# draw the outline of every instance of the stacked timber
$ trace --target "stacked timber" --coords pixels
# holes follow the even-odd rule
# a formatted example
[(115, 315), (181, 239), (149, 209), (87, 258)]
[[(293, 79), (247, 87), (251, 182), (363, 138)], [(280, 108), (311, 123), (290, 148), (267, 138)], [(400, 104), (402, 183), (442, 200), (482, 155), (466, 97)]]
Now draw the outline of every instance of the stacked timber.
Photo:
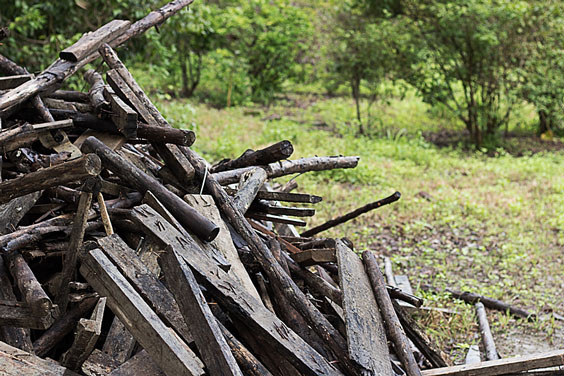
[[(260, 150), (247, 150), (239, 157), (210, 164), (189, 147), (197, 140), (194, 132), (171, 128), (122, 62), (113, 48), (166, 19), (192, 1), (176, 0), (135, 23), (116, 20), (82, 37), (76, 44), (65, 49), (49, 68), (35, 77), (0, 54), (0, 91), (1, 148), (0, 219), (0, 373), (10, 375), (318, 375), (500, 375), (563, 365), (564, 351), (500, 360), (487, 323), (486, 310), (501, 302), (457, 291), (451, 294), (476, 304), (489, 361), (455, 367), (410, 315), (409, 309), (420, 307), (423, 301), (401, 285), (386, 267), (387, 284), (374, 253), (365, 250), (361, 259), (350, 240), (313, 237), (319, 233), (401, 198), (398, 192), (300, 233), (295, 228), (306, 224), (301, 218), (313, 216), (321, 196), (294, 192), (295, 182), (279, 185), (272, 179), (305, 172), (357, 167), (359, 157), (315, 157), (291, 160), (293, 145), (284, 140)], [(102, 73), (90, 69), (83, 73), (89, 92), (58, 90), (63, 81), (91, 61), (103, 59)], [(526, 311), (513, 310), (515, 314), (531, 317)]]

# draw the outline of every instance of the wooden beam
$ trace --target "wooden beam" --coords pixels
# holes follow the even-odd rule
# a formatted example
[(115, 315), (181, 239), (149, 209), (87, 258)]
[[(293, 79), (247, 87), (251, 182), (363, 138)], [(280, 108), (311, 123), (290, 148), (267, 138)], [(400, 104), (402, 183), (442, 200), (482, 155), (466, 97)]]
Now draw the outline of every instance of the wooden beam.
[(263, 304), (244, 290), (238, 289), (239, 283), (227, 273), (216, 267), (214, 262), (197, 245), (192, 238), (184, 236), (165, 220), (155, 211), (146, 205), (142, 205), (133, 209), (131, 217), (140, 229), (160, 240), (165, 245), (171, 245), (175, 251), (179, 253), (190, 266), (200, 279), (204, 280), (207, 290), (227, 308), (231, 313), (235, 315), (253, 331), (267, 340), (275, 347), (280, 354), (291, 362), (306, 375), (342, 375), (331, 364), (314, 350), (273, 314), (265, 308)]
[(303, 266), (309, 266), (325, 262), (335, 262), (336, 260), (335, 249), (310, 249), (297, 253), (289, 254), (294, 261)]
[(80, 271), (85, 278), (100, 294), (108, 297), (108, 304), (110, 308), (123, 323), (141, 345), (150, 354), (152, 358), (168, 376), (181, 375), (205, 375), (196, 357), (189, 348), (170, 328), (165, 325), (125, 278), (104, 254), (100, 249), (94, 249), (85, 255)]
[(549, 352), (495, 360), (449, 367), (426, 370), (422, 372), (422, 376), (445, 376), (449, 375), (456, 376), (494, 376), (527, 371), (542, 368), (549, 367), (564, 366), (564, 350), (556, 350)]
[(368, 277), (365, 272), (363, 264), (358, 255), (345, 245), (341, 240), (336, 240), (336, 246), (341, 290), (343, 295), (342, 306), (345, 314), (348, 350), (350, 358), (362, 367), (362, 375), (392, 375), (391, 361), (382, 319)]
[(137, 113), (126, 103), (107, 85), (104, 90), (104, 98), (110, 103), (111, 109), (111, 119), (116, 126), (120, 133), (122, 133), (125, 138), (137, 138)]
[(197, 347), (211, 375), (243, 375), (236, 362), (222, 333), (192, 272), (184, 260), (169, 246), (159, 257), (159, 263), (165, 276), (167, 285), (173, 294), (180, 307), (184, 320), (188, 325)]

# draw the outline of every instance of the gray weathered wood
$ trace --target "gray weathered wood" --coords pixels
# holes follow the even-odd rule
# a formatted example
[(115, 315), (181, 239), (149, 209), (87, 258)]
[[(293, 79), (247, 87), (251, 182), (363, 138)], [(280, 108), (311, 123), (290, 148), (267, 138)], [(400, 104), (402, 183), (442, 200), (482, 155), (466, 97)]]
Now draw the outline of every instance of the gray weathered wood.
[(309, 249), (298, 253), (294, 253), (290, 255), (294, 261), (303, 266), (309, 266), (321, 263), (328, 262), (335, 262), (336, 260), (335, 249)]
[(137, 138), (137, 113), (126, 103), (107, 85), (104, 90), (104, 98), (110, 103), (111, 111), (111, 119), (123, 136), (127, 138)]
[(115, 264), (120, 271), (130, 282), (136, 289), (141, 296), (148, 301), (155, 313), (161, 317), (167, 324), (175, 329), (188, 344), (193, 341), (191, 333), (184, 320), (178, 306), (169, 290), (160, 282), (154, 272), (150, 270), (135, 252), (117, 235), (114, 235), (99, 239), (98, 243), (104, 252)]
[(27, 74), (23, 74), (19, 75), (9, 76), (4, 77), (0, 77), (0, 90), (12, 89), (26, 82), (33, 78), (33, 75)]
[(105, 99), (104, 94), (104, 90), (105, 84), (102, 77), (100, 73), (97, 72), (91, 69), (84, 73), (84, 77), (91, 86), (88, 94), (90, 102), (94, 108), (97, 113), (101, 110), (110, 110), (110, 103)]
[(110, 308), (123, 323), (141, 345), (146, 349), (153, 359), (168, 376), (181, 375), (203, 375), (204, 373), (196, 357), (186, 344), (169, 328), (165, 325), (125, 278), (104, 254), (101, 250), (96, 249), (89, 252), (84, 258), (80, 270), (85, 279), (101, 294), (108, 297), (108, 304)]
[(101, 162), (99, 157), (93, 154), (89, 154), (77, 159), (54, 166), (36, 171), (17, 178), (5, 181), (0, 184), (0, 203), (4, 203), (14, 198), (57, 185), (61, 185), (69, 182), (78, 181), (88, 177), (98, 175), (101, 170)]
[(74, 280), (76, 280), (76, 267), (78, 258), (78, 254), (83, 240), (87, 224), (88, 214), (92, 201), (93, 193), (89, 192), (82, 192), (80, 197), (77, 211), (75, 215), (69, 243), (69, 245), (65, 254), (58, 293), (56, 300), (62, 312), (66, 311), (66, 309), (68, 302), (68, 295), (70, 290), (69, 283)]
[(385, 332), (382, 320), (368, 277), (365, 272), (362, 262), (358, 256), (340, 240), (336, 240), (336, 246), (341, 290), (343, 298), (342, 307), (345, 313), (348, 349), (350, 358), (361, 366), (363, 375), (392, 375), (390, 359)]
[(184, 258), (197, 275), (203, 279), (209, 292), (242, 321), (253, 331), (264, 338), (272, 344), (282, 356), (290, 361), (306, 375), (338, 375), (342, 374), (330, 364), (258, 301), (246, 291), (236, 288), (240, 284), (213, 263), (191, 238), (184, 236), (177, 231), (156, 212), (144, 204), (134, 209), (131, 216), (140, 229), (157, 238), (165, 245), (169, 245)]
[(482, 341), (486, 354), (486, 360), (493, 360), (500, 359), (497, 351), (492, 333), (489, 324), (485, 308), (481, 302), (477, 302), (475, 305), (476, 313), (478, 320)]
[(245, 213), (250, 206), (259, 191), (267, 179), (266, 171), (261, 168), (257, 168), (247, 173), (242, 175), (239, 185), (239, 189), (233, 198), (234, 204), (242, 213)]
[(113, 376), (165, 376), (165, 374), (153, 360), (149, 354), (144, 350), (142, 350), (129, 360), (113, 371), (108, 375)]
[(481, 362), (481, 358), (479, 346), (477, 344), (475, 345), (471, 345), (468, 350), (465, 360), (465, 364), (472, 364), (479, 363)]
[(125, 32), (130, 26), (130, 21), (120, 20), (113, 20), (94, 31), (86, 33), (73, 45), (62, 50), (59, 55), (61, 59), (67, 60), (73, 62), (77, 62), (85, 58), (92, 53), (96, 51), (101, 44), (112, 41)]
[(184, 260), (169, 246), (159, 257), (160, 264), (166, 279), (167, 285), (173, 294), (180, 307), (184, 320), (188, 325), (198, 349), (208, 370), (211, 375), (243, 375), (240, 370), (222, 333), (192, 272)]
[(115, 316), (102, 348), (102, 351), (110, 356), (120, 364), (125, 362), (130, 358), (133, 353), (136, 342), (135, 338), (129, 332), (123, 323)]
[(42, 359), (34, 355), (11, 346), (3, 342), (0, 342), (0, 374), (7, 376), (19, 376), (23, 375), (28, 376), (41, 376), (50, 375), (54, 376), (58, 375), (63, 376), (78, 376), (78, 374), (58, 365), (56, 362)]
[(426, 370), (422, 372), (422, 376), (445, 376), (449, 375), (458, 376), (489, 376), (502, 375), (548, 367), (560, 366), (564, 365), (564, 350), (556, 350), (554, 351), (511, 358), (500, 359), (478, 363)]
[(106, 297), (100, 298), (89, 320), (84, 318), (79, 320), (76, 330), (73, 343), (70, 348), (62, 355), (61, 364), (66, 367), (73, 370), (79, 370), (82, 365), (92, 352), (101, 333), (102, 323), (106, 302)]

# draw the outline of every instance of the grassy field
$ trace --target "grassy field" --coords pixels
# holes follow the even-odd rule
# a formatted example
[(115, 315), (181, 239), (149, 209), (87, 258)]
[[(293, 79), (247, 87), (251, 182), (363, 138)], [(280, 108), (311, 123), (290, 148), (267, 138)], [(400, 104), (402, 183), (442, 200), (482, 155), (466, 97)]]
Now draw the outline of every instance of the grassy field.
[[(356, 137), (354, 130), (352, 102), (347, 99), (294, 94), (283, 98), (269, 108), (232, 108), (220, 110), (185, 101), (161, 102), (164, 114), (175, 126), (193, 129), (198, 133), (195, 147), (211, 161), (238, 156), (248, 148), (258, 148), (283, 139), (291, 140), (295, 149), (293, 158), (317, 155), (358, 155), (362, 158), (357, 169), (305, 174), (297, 177), (299, 191), (321, 195), (325, 200), (316, 206), (317, 212), (307, 225), (314, 225), (399, 190), (403, 195), (399, 202), (370, 213), (326, 233), (334, 237), (347, 237), (353, 241), (357, 251), (369, 249), (392, 258), (395, 274), (407, 274), (417, 293), (426, 298), (426, 306), (446, 309), (421, 311), (418, 317), (428, 330), (458, 362), (470, 345), (480, 341), (472, 307), (452, 300), (445, 295), (426, 294), (418, 288), (422, 284), (468, 290), (487, 295), (542, 314), (535, 323), (512, 319), (504, 313), (488, 312), (501, 356), (550, 349), (562, 342), (562, 322), (555, 321), (550, 312), (564, 313), (563, 289), (564, 285), (564, 176), (561, 169), (564, 155), (560, 152), (543, 152), (514, 158), (500, 150), (494, 158), (478, 153), (465, 153), (457, 149), (437, 148), (422, 137), (422, 133), (428, 131), (438, 132), (456, 122), (444, 114), (431, 112), (424, 104), (410, 97), (372, 108), (379, 120), (374, 122), (373, 130), (378, 137)], [(525, 112), (511, 127), (517, 129), (533, 119)]]

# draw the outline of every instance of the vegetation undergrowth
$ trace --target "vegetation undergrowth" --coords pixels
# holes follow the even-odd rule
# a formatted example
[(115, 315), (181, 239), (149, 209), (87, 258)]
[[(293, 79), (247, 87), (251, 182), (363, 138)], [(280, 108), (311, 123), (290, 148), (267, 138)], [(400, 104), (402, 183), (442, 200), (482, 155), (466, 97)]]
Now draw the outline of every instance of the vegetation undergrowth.
[(440, 130), (440, 114), (427, 113), (420, 103), (409, 99), (387, 107), (383, 116), (389, 128), (382, 126), (377, 137), (359, 137), (348, 123), (353, 116), (350, 99), (320, 98), (301, 95), (291, 100), (280, 100), (270, 108), (235, 107), (219, 110), (189, 101), (169, 101), (160, 103), (165, 116), (176, 126), (197, 130), (196, 149), (213, 162), (225, 157), (235, 158), (248, 148), (259, 148), (283, 139), (291, 140), (295, 149), (293, 158), (321, 155), (360, 155), (360, 164), (356, 169), (311, 173), (283, 179), (296, 178), (300, 191), (323, 195), (323, 202), (316, 206), (316, 215), (308, 221), (308, 226), (315, 225), (367, 203), (386, 196), (397, 190), (403, 194), (401, 200), (324, 233), (329, 236), (350, 238), (359, 252), (367, 248), (392, 258), (395, 274), (407, 274), (417, 293), (426, 298), (426, 306), (441, 309), (421, 312), (418, 316), (427, 329), (455, 359), (461, 360), (470, 344), (479, 342), (472, 306), (454, 301), (447, 296), (426, 293), (419, 288), (423, 284), (471, 291), (490, 296), (541, 314), (540, 319), (533, 323), (513, 319), (505, 314), (491, 311), (489, 315), (496, 338), (507, 338), (500, 350), (505, 357), (523, 351), (512, 343), (514, 330), (533, 334), (539, 343), (555, 341), (562, 329), (561, 324), (549, 318), (548, 312), (564, 313), (564, 302), (560, 299), (564, 272), (563, 254), (564, 236), (564, 177), (560, 172), (562, 152), (544, 152), (518, 157), (501, 152), (493, 158), (481, 153), (466, 153), (454, 148), (438, 148), (425, 140), (421, 133), (432, 125)]

